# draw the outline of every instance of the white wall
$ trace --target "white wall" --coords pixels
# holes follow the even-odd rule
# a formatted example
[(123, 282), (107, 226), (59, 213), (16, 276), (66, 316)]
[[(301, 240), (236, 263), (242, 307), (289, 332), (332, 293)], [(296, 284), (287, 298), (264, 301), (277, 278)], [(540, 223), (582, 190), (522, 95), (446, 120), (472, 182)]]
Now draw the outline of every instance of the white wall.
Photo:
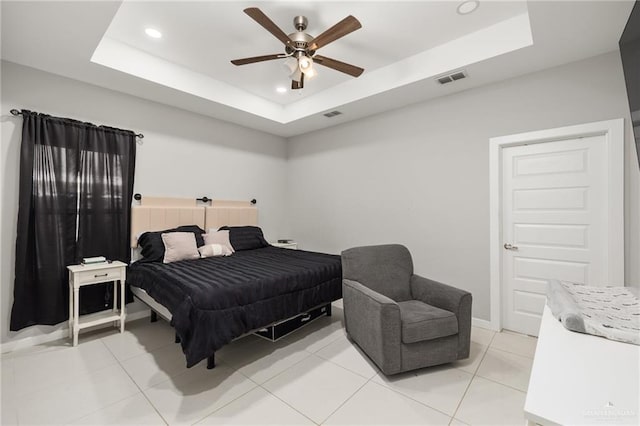
[[(21, 131), (21, 118), (9, 115), (10, 108), (25, 109), (133, 130), (145, 134), (144, 144), (137, 147), (135, 191), (144, 195), (196, 197), (204, 195), (221, 199), (258, 200), (259, 219), (267, 238), (275, 239), (281, 236), (284, 228), (286, 178), (286, 140), (278, 137), (76, 81), (7, 62), (1, 62), (1, 127), (0, 198), (1, 202), (0, 303), (1, 341), (5, 343), (60, 330), (64, 325), (54, 327), (35, 326), (16, 333), (8, 331), (13, 295), (18, 193), (18, 178)], [(129, 312), (135, 312), (143, 307), (137, 304), (128, 306)]]
[(359, 245), (396, 242), (407, 245), (412, 252), (416, 272), (471, 291), (474, 297), (473, 316), (489, 320), (489, 137), (623, 117), (627, 120), (625, 147), (626, 162), (625, 183), (626, 282), (640, 287), (640, 175), (629, 123), (629, 112), (619, 54), (615, 52), (587, 60), (547, 70), (352, 122), (290, 139), (287, 183), (290, 218), (289, 236), (296, 239), (302, 248), (337, 253), (346, 248)]

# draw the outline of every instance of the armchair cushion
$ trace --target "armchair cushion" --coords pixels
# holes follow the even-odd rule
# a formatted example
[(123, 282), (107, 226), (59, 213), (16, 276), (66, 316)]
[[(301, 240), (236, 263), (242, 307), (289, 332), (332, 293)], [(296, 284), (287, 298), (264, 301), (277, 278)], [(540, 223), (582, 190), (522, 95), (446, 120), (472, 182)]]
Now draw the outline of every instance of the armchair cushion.
[(414, 274), (411, 279), (411, 290), (413, 299), (419, 300), (427, 304), (452, 312), (456, 316), (458, 324), (458, 335), (459, 341), (457, 359), (463, 359), (468, 357), (470, 352), (471, 317), (472, 305), (472, 294), (466, 291), (432, 280)]
[(458, 334), (458, 323), (456, 317), (452, 312), (432, 306), (416, 300), (410, 300), (412, 301), (398, 302), (401, 317), (402, 327), (402, 341), (407, 344), (427, 340)]

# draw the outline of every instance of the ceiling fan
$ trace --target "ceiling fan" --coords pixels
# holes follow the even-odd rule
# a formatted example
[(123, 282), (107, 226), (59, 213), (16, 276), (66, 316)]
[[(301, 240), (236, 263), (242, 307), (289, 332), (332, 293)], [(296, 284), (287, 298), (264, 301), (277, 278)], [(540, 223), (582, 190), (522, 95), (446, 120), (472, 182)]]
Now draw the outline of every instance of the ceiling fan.
[(304, 32), (308, 24), (307, 18), (303, 16), (296, 16), (293, 21), (296, 32), (287, 35), (268, 17), (258, 8), (248, 8), (243, 11), (273, 35), (285, 45), (285, 53), (259, 56), (234, 60), (230, 62), (237, 66), (253, 63), (278, 59), (286, 59), (285, 64), (291, 72), (292, 84), (292, 89), (303, 89), (305, 76), (309, 78), (317, 74), (313, 67), (314, 63), (357, 77), (363, 73), (364, 69), (350, 64), (315, 54), (318, 49), (360, 28), (361, 24), (356, 18), (350, 15), (318, 36), (314, 37)]

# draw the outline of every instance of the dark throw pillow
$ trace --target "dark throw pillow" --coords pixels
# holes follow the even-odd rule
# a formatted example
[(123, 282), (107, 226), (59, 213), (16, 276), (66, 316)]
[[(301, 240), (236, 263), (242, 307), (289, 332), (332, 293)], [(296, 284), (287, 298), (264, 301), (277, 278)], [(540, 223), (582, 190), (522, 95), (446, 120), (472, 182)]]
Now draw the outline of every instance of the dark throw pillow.
[(222, 230), (229, 230), (229, 236), (230, 242), (234, 250), (238, 251), (255, 249), (268, 247), (269, 243), (264, 238), (261, 228), (254, 226), (238, 226), (234, 227), (224, 226), (219, 229)]

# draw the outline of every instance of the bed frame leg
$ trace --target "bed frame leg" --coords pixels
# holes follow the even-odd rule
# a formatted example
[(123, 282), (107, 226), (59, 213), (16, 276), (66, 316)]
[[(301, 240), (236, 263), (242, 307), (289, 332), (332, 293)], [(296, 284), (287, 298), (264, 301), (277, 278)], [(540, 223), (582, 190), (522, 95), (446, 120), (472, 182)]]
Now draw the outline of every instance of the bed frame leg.
[(330, 303), (326, 305), (326, 315), (329, 317), (333, 316), (332, 315), (332, 307), (331, 303)]
[(213, 354), (207, 358), (207, 369), (211, 369), (215, 368), (215, 354)]
[(152, 323), (156, 322), (158, 321), (158, 317), (156, 312), (152, 310), (151, 311), (150, 319)]
[(175, 343), (181, 343), (181, 341), (177, 333), (175, 333)]

